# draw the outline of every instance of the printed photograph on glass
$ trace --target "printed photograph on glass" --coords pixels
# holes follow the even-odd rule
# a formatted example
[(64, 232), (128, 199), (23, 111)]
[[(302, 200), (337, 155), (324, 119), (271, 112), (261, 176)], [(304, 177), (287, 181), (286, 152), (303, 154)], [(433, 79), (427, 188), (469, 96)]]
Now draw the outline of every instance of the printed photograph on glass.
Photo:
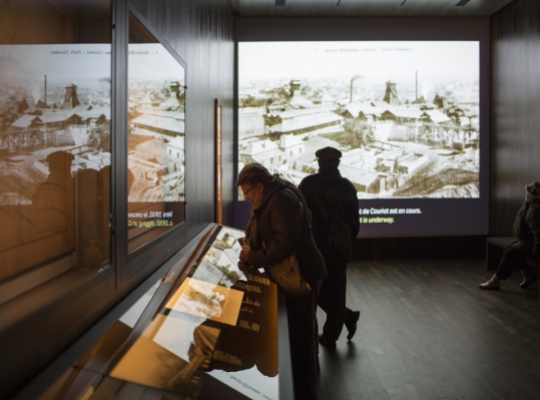
[(185, 152), (185, 102), (184, 69), (168, 52), (160, 43), (149, 44), (129, 44), (129, 71), (128, 116), (129, 144), (128, 142), (130, 178), (129, 202), (181, 202), (185, 200), (184, 186)]
[(110, 140), (111, 102), (111, 46), (106, 44), (49, 44), (45, 45), (0, 45), (0, 217), (2, 224), (0, 235), (0, 258), (4, 262), (0, 274), (0, 280), (7, 278), (54, 259), (59, 272), (64, 272), (78, 264), (82, 269), (98, 268), (110, 262), (109, 226), (110, 222), (110, 171), (111, 157)]
[(0, 45), (0, 205), (28, 205), (32, 203), (37, 187), (45, 182), (51, 173), (51, 164), (66, 164), (72, 178), (79, 170), (90, 169), (100, 170), (110, 165), (110, 125), (111, 111), (110, 45), (93, 45), (78, 44), (74, 45)]

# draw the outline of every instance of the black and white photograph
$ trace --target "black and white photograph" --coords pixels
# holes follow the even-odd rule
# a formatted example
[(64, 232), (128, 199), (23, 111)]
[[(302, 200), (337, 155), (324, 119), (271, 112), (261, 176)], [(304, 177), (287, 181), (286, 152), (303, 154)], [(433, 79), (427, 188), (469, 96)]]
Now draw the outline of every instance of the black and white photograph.
[(256, 162), (298, 185), (304, 177), (319, 170), (315, 151), (328, 145), (338, 148), (342, 153), (339, 169), (356, 187), (359, 199), (437, 198), (480, 198), (480, 143), (479, 110), (480, 96), (479, 41), (347, 41), (343, 42), (239, 42), (238, 124), (239, 128), (238, 171), (247, 164)]
[(202, 259), (193, 277), (208, 282), (228, 288), (232, 287), (237, 280), (244, 278), (244, 275), (237, 266), (239, 259), (232, 251), (222, 251), (214, 247), (210, 247), (208, 251)]
[(130, 44), (128, 60), (129, 76), (128, 110), (129, 152), (128, 165), (131, 179), (129, 193), (129, 202), (181, 202), (185, 200), (184, 185), (185, 153), (185, 71), (181, 64), (159, 43)]

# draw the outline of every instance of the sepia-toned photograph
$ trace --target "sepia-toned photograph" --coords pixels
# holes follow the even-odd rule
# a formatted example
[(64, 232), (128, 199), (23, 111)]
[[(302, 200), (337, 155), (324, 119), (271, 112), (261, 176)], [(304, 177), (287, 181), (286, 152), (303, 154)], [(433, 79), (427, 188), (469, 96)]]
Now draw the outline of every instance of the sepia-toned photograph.
[(128, 129), (129, 133), (128, 154), (128, 165), (130, 173), (129, 202), (180, 202), (185, 200), (184, 185), (185, 151), (185, 71), (181, 64), (159, 43), (129, 45)]
[(187, 278), (165, 307), (168, 309), (189, 314), (222, 323), (234, 326), (236, 325), (243, 297), (243, 292), (197, 279)]
[(51, 154), (61, 152), (70, 163), (69, 168), (71, 176), (84, 169), (101, 170), (110, 164), (111, 73), (110, 64), (111, 52), (110, 45), (12, 45), (0, 46), (0, 205), (19, 205), (30, 204), (37, 187), (45, 182), (50, 173)]
[(111, 151), (110, 146), (111, 95), (111, 46), (103, 44), (0, 45), (0, 217), (2, 224), (0, 235), (0, 256), (4, 264), (0, 272), (0, 279), (7, 278), (54, 259), (59, 259), (58, 274), (78, 265), (83, 269), (98, 268), (110, 262), (109, 223), (110, 218), (109, 205)]
[(238, 122), (239, 127), (238, 170), (247, 164), (256, 162), (298, 185), (304, 177), (318, 171), (316, 150), (330, 145), (342, 151), (340, 171), (357, 189), (359, 199), (400, 198), (478, 198), (480, 185), (479, 114), (480, 91), (479, 86), (479, 43), (475, 41), (443, 41), (439, 42), (405, 41), (350, 42), (245, 42), (239, 44)]

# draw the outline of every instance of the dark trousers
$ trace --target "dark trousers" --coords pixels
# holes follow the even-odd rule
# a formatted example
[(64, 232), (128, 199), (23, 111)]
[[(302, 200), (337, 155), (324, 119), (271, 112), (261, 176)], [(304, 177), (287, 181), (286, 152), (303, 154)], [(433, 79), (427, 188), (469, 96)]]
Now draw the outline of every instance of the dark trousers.
[(342, 331), (345, 321), (349, 318), (351, 318), (352, 310), (346, 307), (346, 303), (347, 263), (345, 262), (331, 264), (328, 260), (327, 265), (328, 274), (324, 279), (322, 283), (319, 295), (318, 304), (326, 314), (326, 320), (322, 330), (323, 334), (328, 341), (337, 341)]
[(289, 336), (291, 351), (291, 356), (295, 397), (296, 400), (312, 400), (316, 399), (316, 385), (318, 376), (317, 371), (317, 357), (318, 345), (316, 340), (317, 336), (317, 323), (315, 314), (317, 305), (318, 288), (320, 284), (317, 284), (309, 295), (298, 298), (291, 298), (287, 295), (287, 313), (289, 328)]
[(502, 257), (496, 272), (496, 274), (500, 279), (505, 280), (509, 277), (512, 272), (520, 270), (527, 269), (528, 267), (526, 260), (525, 255), (521, 249), (517, 247), (510, 244), (505, 250)]

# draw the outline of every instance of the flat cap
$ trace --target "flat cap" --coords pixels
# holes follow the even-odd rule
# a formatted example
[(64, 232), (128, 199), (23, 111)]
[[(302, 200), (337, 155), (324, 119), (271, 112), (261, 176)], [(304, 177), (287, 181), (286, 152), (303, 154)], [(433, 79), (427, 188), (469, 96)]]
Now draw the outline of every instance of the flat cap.
[(58, 167), (71, 166), (71, 163), (74, 158), (74, 156), (70, 153), (63, 151), (55, 151), (55, 152), (48, 154), (46, 158), (46, 162), (50, 165), (53, 165)]
[(337, 149), (333, 147), (324, 147), (326, 148), (319, 149), (315, 154), (319, 159), (320, 160), (328, 160), (337, 159), (341, 158), (342, 154), (342, 152)]
[(532, 182), (525, 186), (525, 188), (527, 192), (531, 197), (536, 198), (540, 198), (540, 183), (538, 182)]

